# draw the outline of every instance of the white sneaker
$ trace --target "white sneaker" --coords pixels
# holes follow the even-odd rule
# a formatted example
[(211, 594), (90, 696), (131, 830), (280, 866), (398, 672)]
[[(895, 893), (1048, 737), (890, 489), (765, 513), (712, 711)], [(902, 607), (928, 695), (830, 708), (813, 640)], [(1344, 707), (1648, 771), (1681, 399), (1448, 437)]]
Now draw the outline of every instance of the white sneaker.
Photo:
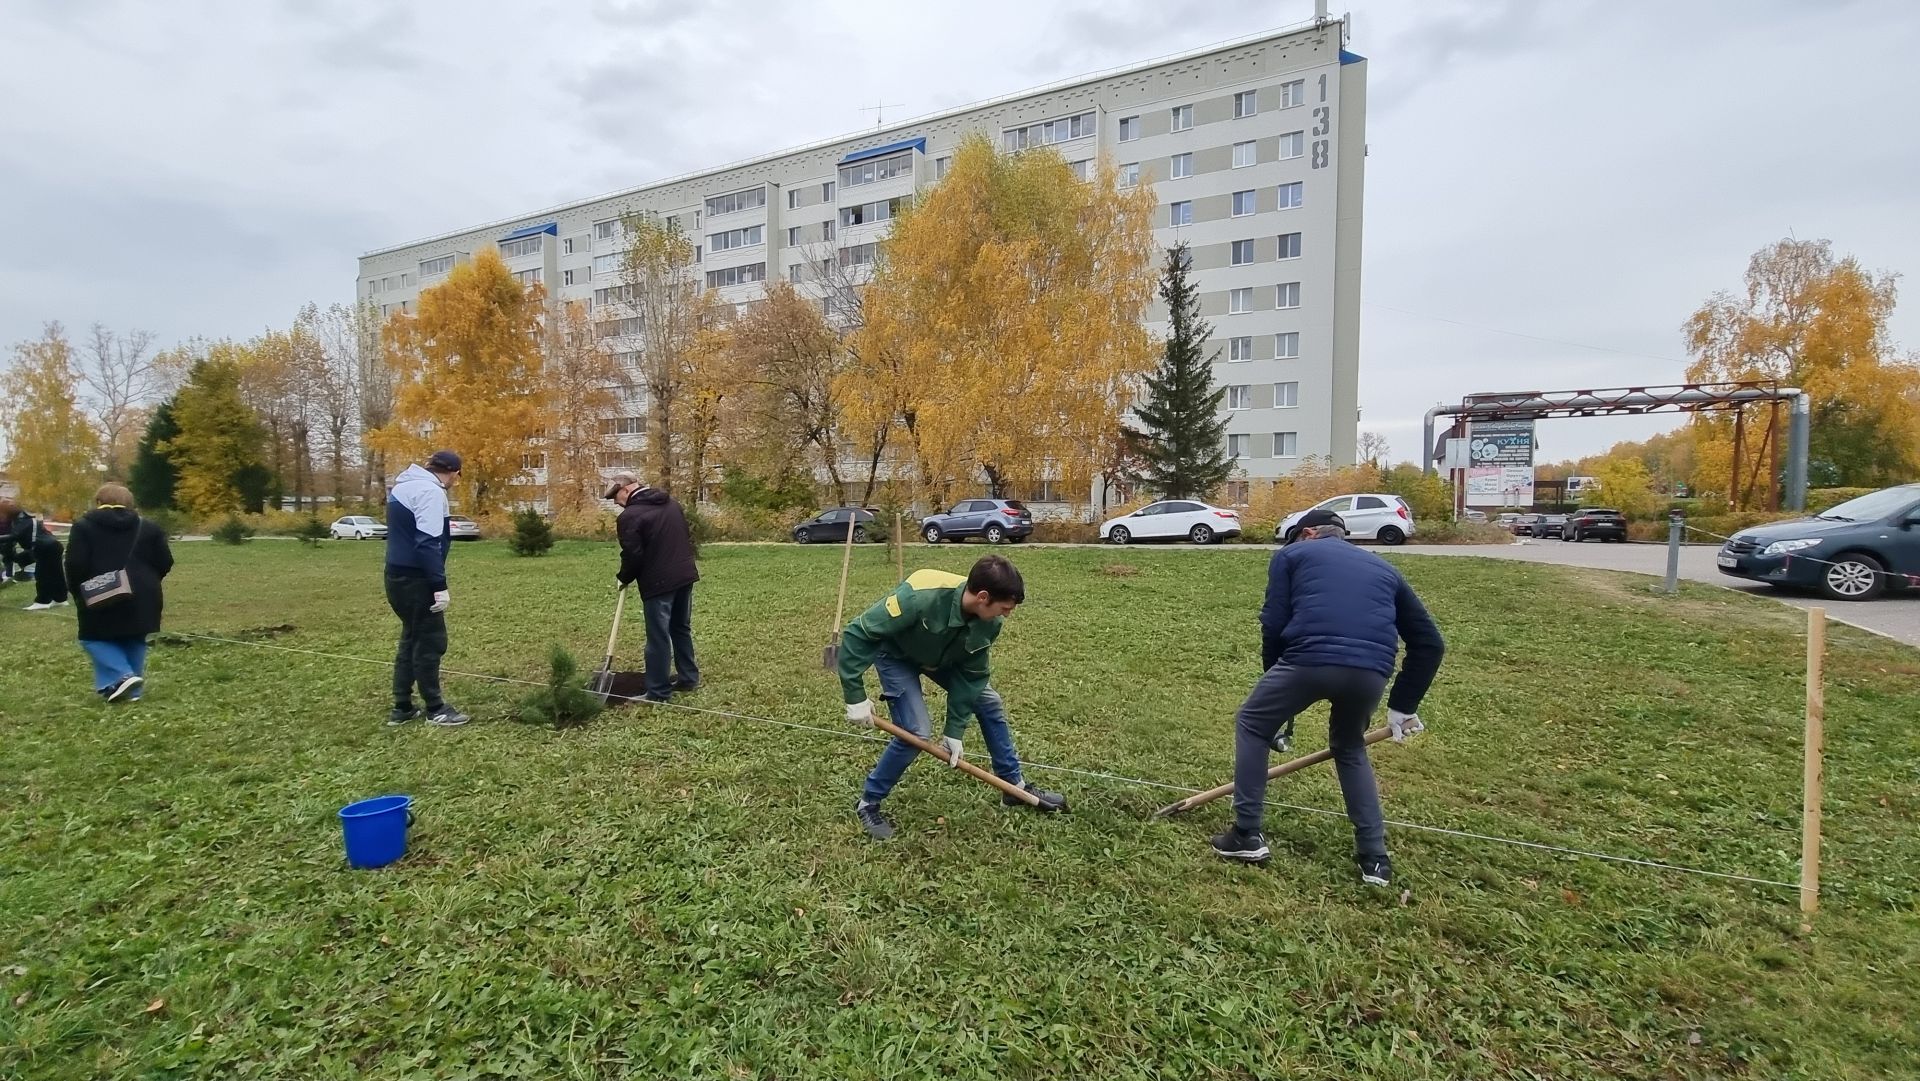
[(144, 681), (140, 675), (129, 675), (109, 689), (105, 698), (110, 702), (117, 701), (140, 688)]
[(54, 604), (45, 602), (36, 602), (25, 607), (23, 610), (28, 611), (39, 611), (48, 610), (56, 606)]
[(63, 607), (67, 606), (71, 603), (66, 600), (53, 602), (53, 607)]

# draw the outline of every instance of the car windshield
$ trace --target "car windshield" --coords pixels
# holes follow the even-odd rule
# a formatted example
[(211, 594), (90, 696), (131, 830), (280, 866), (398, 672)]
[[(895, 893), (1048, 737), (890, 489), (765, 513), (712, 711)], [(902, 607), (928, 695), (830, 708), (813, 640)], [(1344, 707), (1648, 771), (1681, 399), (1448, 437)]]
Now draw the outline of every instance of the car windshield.
[(1816, 516), (1823, 519), (1856, 522), (1885, 518), (1920, 500), (1920, 486), (1901, 486), (1871, 493), (1842, 503)]

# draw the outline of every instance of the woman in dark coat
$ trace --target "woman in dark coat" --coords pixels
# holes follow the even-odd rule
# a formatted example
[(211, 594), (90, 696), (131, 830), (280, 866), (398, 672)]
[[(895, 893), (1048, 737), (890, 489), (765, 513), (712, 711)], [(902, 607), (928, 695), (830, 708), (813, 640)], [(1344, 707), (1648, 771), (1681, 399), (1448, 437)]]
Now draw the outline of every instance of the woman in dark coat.
[[(148, 635), (159, 632), (163, 607), (162, 580), (174, 565), (164, 530), (135, 513), (131, 494), (123, 485), (106, 484), (95, 495), (96, 508), (75, 521), (68, 537), (65, 567), (67, 582), (74, 596), (80, 643), (93, 662), (96, 690), (106, 701), (139, 700), (144, 679)], [(80, 587), (84, 581), (125, 569), (132, 593), (96, 606), (89, 606)]]

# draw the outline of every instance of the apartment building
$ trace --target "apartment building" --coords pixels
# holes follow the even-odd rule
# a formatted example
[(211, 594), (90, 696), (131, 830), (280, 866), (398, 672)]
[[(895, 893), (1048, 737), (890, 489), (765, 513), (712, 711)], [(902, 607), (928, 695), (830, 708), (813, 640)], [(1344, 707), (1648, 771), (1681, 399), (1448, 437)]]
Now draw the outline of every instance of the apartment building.
[[(824, 295), (814, 270), (823, 254), (849, 275), (873, 263), (901, 203), (941, 180), (962, 137), (983, 131), (1009, 151), (1051, 146), (1084, 174), (1103, 155), (1117, 164), (1124, 182), (1150, 185), (1157, 196), (1154, 224), (1158, 244), (1189, 243), (1205, 316), (1213, 325), (1216, 382), (1226, 387), (1227, 445), (1249, 480), (1282, 476), (1308, 455), (1352, 463), (1357, 439), (1359, 298), (1365, 139), (1366, 60), (1347, 50), (1347, 21), (1321, 18), (1309, 24), (1192, 51), (453, 233), (370, 252), (360, 259), (356, 294), (386, 313), (412, 310), (418, 295), (478, 249), (495, 245), (517, 278), (592, 307), (603, 338), (624, 363), (636, 363), (635, 346), (619, 312), (620, 214), (639, 210), (675, 220), (697, 245), (698, 280), (732, 304), (750, 304), (775, 277)], [(606, 421), (636, 458), (644, 435), (644, 392), (626, 390), (621, 414)], [(1165, 332), (1165, 311), (1149, 311), (1149, 330)], [(609, 457), (608, 468), (627, 463), (624, 454)]]

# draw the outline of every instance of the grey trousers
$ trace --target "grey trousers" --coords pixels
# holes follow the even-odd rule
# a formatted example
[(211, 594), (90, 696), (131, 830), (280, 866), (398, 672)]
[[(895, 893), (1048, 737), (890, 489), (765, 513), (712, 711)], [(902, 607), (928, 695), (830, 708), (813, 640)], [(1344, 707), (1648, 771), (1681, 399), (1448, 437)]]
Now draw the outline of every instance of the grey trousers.
[(1294, 667), (1282, 661), (1263, 674), (1236, 717), (1234, 805), (1236, 824), (1243, 831), (1258, 832), (1262, 826), (1271, 740), (1279, 730), (1290, 729), (1295, 715), (1319, 701), (1331, 703), (1329, 740), (1347, 812), (1355, 830), (1356, 857), (1386, 856), (1385, 829), (1375, 779), (1363, 740), (1371, 717), (1385, 690), (1387, 677), (1368, 670), (1335, 666)]

